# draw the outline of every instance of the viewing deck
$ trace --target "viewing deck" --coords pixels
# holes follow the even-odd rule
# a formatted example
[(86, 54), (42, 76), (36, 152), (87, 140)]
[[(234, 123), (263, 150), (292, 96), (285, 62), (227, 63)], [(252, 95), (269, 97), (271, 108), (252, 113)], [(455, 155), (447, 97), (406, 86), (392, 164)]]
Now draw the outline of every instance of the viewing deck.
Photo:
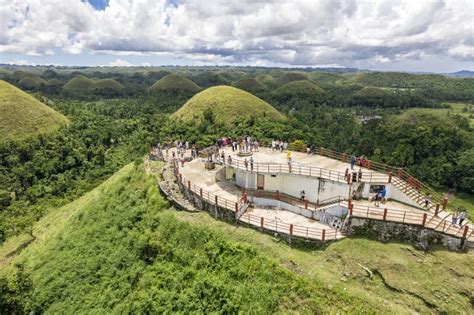
[[(240, 157), (229, 146), (219, 151), (219, 162), (212, 171), (205, 168), (206, 158), (199, 158), (183, 164), (177, 162), (177, 173), (182, 185), (209, 202), (235, 212), (237, 220), (258, 227), (277, 232), (313, 240), (335, 240), (345, 237), (340, 229), (343, 224), (334, 220), (328, 220), (325, 211), (328, 207), (347, 209), (349, 216), (422, 226), (448, 235), (473, 241), (472, 226), (468, 225), (461, 227), (451, 224), (451, 214), (441, 209), (436, 210), (433, 203), (428, 209), (422, 207), (420, 201), (421, 192), (412, 193), (413, 187), (400, 178), (396, 178), (392, 173), (356, 166), (353, 171), (358, 174), (356, 179), (346, 175), (347, 170), (351, 171), (351, 167), (346, 158), (341, 160), (319, 155), (291, 151), (291, 166), (288, 162), (288, 152), (273, 151), (269, 148), (260, 148), (259, 152), (252, 152), (252, 164), (249, 157)], [(347, 188), (349, 193), (344, 196), (337, 196), (325, 204), (319, 201), (303, 201), (295, 196), (287, 196), (274, 190), (246, 189), (245, 198), (242, 187), (238, 187), (235, 180), (226, 179), (225, 166), (245, 174), (257, 174), (296, 176), (296, 186), (298, 186), (298, 178), (306, 178), (334, 182)], [(366, 199), (352, 200), (353, 190), (359, 182), (369, 185), (388, 185), (392, 183), (396, 189), (401, 190), (412, 203), (411, 205), (390, 199), (378, 206)], [(250, 202), (257, 197), (280, 201), (294, 208), (290, 211), (281, 207), (266, 207)], [(221, 154), (223, 150), (225, 155), (225, 163), (222, 163)], [(324, 222), (313, 218), (325, 218)], [(185, 157), (191, 154), (186, 152)]]

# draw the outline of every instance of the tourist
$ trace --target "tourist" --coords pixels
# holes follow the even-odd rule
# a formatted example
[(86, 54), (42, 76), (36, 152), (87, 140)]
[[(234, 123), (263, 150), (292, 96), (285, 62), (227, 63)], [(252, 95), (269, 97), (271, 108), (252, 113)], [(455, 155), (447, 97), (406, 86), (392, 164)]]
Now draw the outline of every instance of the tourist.
[(387, 191), (386, 192), (386, 188), (385, 185), (381, 191), (381, 199), (382, 203), (386, 203), (387, 201), (386, 195)]
[(352, 154), (350, 162), (351, 166), (351, 170), (353, 170), (355, 166), (357, 160), (355, 156), (353, 155)]
[(256, 139), (254, 142), (254, 150), (255, 152), (259, 152), (259, 143)]
[(271, 145), (272, 151), (273, 153), (276, 149), (276, 141), (274, 140), (272, 140)]
[(246, 158), (244, 160), (244, 164), (247, 171), (248, 168), (248, 162)]
[(427, 193), (425, 197), (425, 207), (428, 208), (429, 208), (429, 207), (431, 200), (431, 193)]
[(308, 147), (307, 145), (306, 150), (307, 154), (309, 155), (311, 152), (309, 145)]
[(458, 213), (459, 212), (455, 211), (452, 216), (452, 224), (455, 225), (457, 224), (458, 217)]
[(221, 159), (223, 164), (225, 164), (225, 153), (223, 150), (221, 153)]
[(380, 206), (381, 195), (381, 191), (379, 190), (376, 194), (374, 198), (375, 200), (375, 206), (378, 207)]
[(281, 139), (279, 142), (280, 152), (283, 152), (284, 148), (284, 143)]
[(292, 158), (292, 156), (291, 151), (288, 151), (287, 154), (288, 165), (291, 166)]
[(253, 157), (250, 157), (250, 166), (252, 172), (253, 170), (254, 162)]
[(466, 213), (464, 209), (463, 208), (459, 216), (459, 226), (461, 227), (463, 222), (465, 219)]
[(228, 157), (228, 165), (231, 165), (232, 163), (232, 159), (230, 154)]
[(301, 191), (300, 192), (300, 197), (301, 201), (305, 201), (305, 191), (303, 190)]

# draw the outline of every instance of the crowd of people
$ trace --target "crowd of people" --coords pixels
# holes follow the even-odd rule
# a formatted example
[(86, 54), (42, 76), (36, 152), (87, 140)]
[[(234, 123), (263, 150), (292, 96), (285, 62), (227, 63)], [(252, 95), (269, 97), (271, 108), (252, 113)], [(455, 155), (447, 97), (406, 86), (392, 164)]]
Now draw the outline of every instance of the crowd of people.
[(288, 142), (281, 140), (272, 140), (271, 143), (271, 147), (272, 151), (277, 151), (284, 152), (288, 147)]

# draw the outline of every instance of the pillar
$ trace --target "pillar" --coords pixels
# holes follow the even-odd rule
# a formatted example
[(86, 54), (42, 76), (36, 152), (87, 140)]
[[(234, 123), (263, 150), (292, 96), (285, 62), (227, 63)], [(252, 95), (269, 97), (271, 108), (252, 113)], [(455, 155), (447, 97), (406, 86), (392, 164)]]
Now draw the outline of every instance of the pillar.
[(446, 196), (443, 200), (442, 209), (445, 210), (447, 206), (448, 202), (448, 198)]
[(389, 171), (388, 176), (388, 183), (391, 183), (392, 179), (392, 173), (393, 172)]

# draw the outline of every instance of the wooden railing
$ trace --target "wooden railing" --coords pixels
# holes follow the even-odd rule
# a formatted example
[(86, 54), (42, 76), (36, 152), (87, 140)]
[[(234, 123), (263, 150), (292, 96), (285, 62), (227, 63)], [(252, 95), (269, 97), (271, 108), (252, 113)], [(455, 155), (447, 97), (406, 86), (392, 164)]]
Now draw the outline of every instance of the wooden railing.
[[(296, 164), (270, 163), (259, 163), (247, 161), (239, 159), (233, 159), (229, 162), (227, 159), (222, 163), (226, 163), (231, 166), (238, 169), (248, 171), (254, 171), (258, 173), (279, 173), (292, 174), (326, 179), (343, 183), (352, 183), (352, 177), (350, 171), (348, 174), (337, 171), (316, 167), (305, 166)], [(372, 183), (389, 183), (389, 175), (370, 172), (363, 172), (357, 175), (357, 181)]]
[(349, 207), (349, 215), (358, 218), (365, 218), (390, 222), (395, 222), (421, 226), (431, 230), (437, 231), (452, 236), (466, 239), (471, 235), (473, 231), (468, 224), (461, 227), (452, 224), (451, 222), (447, 220), (447, 215), (444, 219), (430, 213), (414, 212), (401, 210), (366, 206), (353, 204), (352, 202), (342, 202), (341, 205)]
[[(436, 192), (427, 185), (422, 182), (402, 168), (395, 167), (365, 159), (363, 160), (357, 158), (357, 165), (372, 170), (378, 171), (388, 175), (390, 179), (389, 182), (394, 180), (394, 184), (405, 192), (413, 190), (419, 193), (413, 200), (419, 200), (429, 193), (431, 196), (431, 200), (432, 206), (429, 208), (438, 208), (444, 210), (448, 208), (448, 199), (441, 194)], [(349, 163), (351, 162), (351, 155), (327, 149), (320, 147), (316, 153), (322, 156), (324, 156), (344, 162)]]
[(309, 239), (325, 241), (338, 239), (338, 237), (341, 237), (341, 233), (335, 229), (322, 229), (318, 228), (301, 226), (282, 222), (266, 218), (253, 215), (249, 213), (244, 213), (239, 219), (237, 214), (242, 207), (245, 206), (247, 201), (241, 197), (237, 197), (233, 200), (228, 199), (211, 193), (187, 179), (180, 173), (176, 163), (173, 163), (176, 176), (185, 189), (193, 193), (201, 199), (209, 204), (221, 207), (236, 213), (236, 217), (240, 221), (260, 228), (285, 234), (291, 236), (295, 236)]

